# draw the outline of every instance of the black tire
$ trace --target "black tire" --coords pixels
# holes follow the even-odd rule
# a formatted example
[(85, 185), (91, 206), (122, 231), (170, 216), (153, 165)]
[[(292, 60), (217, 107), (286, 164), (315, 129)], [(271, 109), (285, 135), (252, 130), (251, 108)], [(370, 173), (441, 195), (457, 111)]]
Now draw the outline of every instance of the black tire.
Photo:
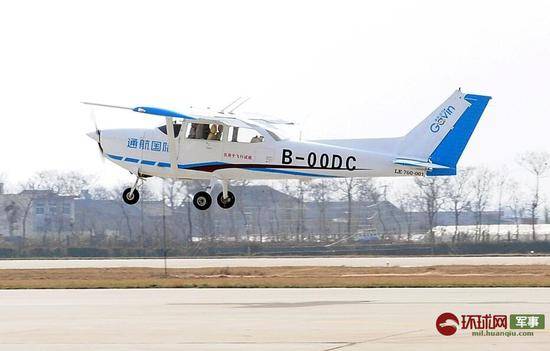
[(140, 194), (139, 196), (139, 191), (136, 189), (134, 189), (134, 191), (131, 195), (131, 188), (126, 188), (123, 192), (122, 196), (123, 200), (126, 204), (132, 205), (136, 204), (139, 200)]
[(218, 196), (217, 197), (217, 202), (220, 207), (224, 209), (228, 209), (232, 207), (235, 203), (235, 197), (233, 193), (229, 191), (228, 192), (228, 197), (227, 199), (223, 199), (223, 192), (220, 192)]
[(209, 208), (211, 206), (212, 200), (211, 196), (206, 192), (205, 191), (201, 191), (197, 193), (196, 193), (193, 198), (193, 204), (197, 209), (201, 210), (205, 210)]

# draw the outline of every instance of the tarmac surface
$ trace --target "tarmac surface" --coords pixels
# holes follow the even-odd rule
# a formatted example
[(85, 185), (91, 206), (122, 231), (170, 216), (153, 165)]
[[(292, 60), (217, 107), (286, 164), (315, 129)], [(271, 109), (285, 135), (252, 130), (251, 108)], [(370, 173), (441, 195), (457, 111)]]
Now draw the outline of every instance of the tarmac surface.
[[(0, 290), (0, 350), (117, 350), (253, 350), (257, 351), (288, 350), (321, 351), (386, 350), (548, 350), (550, 343), (550, 288), (498, 288), (418, 289), (150, 289), (100, 290)], [(529, 313), (546, 314), (546, 330), (535, 331), (533, 336), (472, 336), (470, 331), (459, 330), (454, 336), (442, 336), (436, 331), (435, 320), (443, 311), (458, 314), (496, 314)]]
[[(362, 267), (373, 267), (392, 266), (413, 267), (441, 265), (550, 265), (550, 256), (507, 256), (491, 257), (485, 256), (477, 257), (469, 256), (451, 257), (447, 256), (427, 257), (392, 257), (288, 257), (228, 258), (192, 258), (188, 259), (168, 258), (168, 268), (236, 267), (265, 267), (288, 266), (339, 266)], [(47, 260), (0, 260), (0, 269), (36, 269), (59, 268), (105, 268), (130, 267), (163, 268), (165, 262), (161, 259), (65, 259)]]

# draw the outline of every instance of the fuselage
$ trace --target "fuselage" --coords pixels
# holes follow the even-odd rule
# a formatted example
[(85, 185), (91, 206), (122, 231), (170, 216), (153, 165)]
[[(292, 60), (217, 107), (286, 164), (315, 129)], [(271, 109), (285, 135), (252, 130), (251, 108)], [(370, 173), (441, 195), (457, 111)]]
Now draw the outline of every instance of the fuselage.
[[(214, 178), (232, 180), (255, 179), (299, 179), (341, 177), (419, 176), (424, 176), (425, 171), (417, 168), (397, 165), (393, 163), (395, 155), (391, 154), (331, 145), (318, 142), (304, 142), (281, 140), (274, 134), (260, 128), (255, 129), (262, 141), (253, 142), (249, 140), (231, 141), (231, 135), (224, 135), (218, 140), (210, 140), (188, 137), (188, 124), (184, 123), (177, 131), (177, 136), (172, 144), (175, 149), (175, 164), (172, 168), (170, 150), (171, 144), (165, 127), (150, 129), (122, 129), (102, 130), (100, 143), (106, 158), (136, 175), (166, 177), (181, 179), (209, 179)], [(97, 140), (91, 132), (89, 136)]]

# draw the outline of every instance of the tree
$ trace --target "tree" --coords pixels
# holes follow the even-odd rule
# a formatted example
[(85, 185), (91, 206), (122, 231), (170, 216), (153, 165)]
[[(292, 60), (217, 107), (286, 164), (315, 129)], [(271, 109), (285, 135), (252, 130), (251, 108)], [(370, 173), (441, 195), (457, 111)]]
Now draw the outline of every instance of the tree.
[(483, 214), (489, 203), (491, 196), (491, 192), (493, 184), (494, 173), (486, 167), (478, 167), (473, 173), (471, 186), (472, 192), (472, 208), (475, 212), (476, 224), (476, 240), (480, 238), (485, 241), (489, 239), (488, 234), (486, 235), (482, 230), (483, 218)]
[(0, 172), (0, 194), (3, 194), (5, 191), (5, 184), (7, 177), (5, 174), (5, 173)]
[(356, 196), (358, 192), (359, 184), (360, 184), (357, 178), (344, 178), (334, 183), (337, 190), (341, 191), (346, 202), (347, 212), (347, 217), (346, 221), (347, 227), (347, 233), (349, 236), (352, 232), (353, 204)]
[(91, 176), (72, 171), (66, 172), (61, 172), (50, 170), (37, 172), (29, 181), (29, 183), (33, 183), (35, 189), (44, 190), (50, 190), (59, 195), (72, 196), (78, 196), (82, 190), (87, 189), (94, 178)]
[[(235, 206), (238, 211), (241, 215), (245, 229), (246, 239), (247, 243), (250, 241), (251, 227), (252, 224), (249, 218), (250, 212), (247, 206), (246, 201), (244, 195), (236, 202)], [(245, 189), (251, 182), (247, 180), (241, 180), (234, 183), (241, 188), (239, 189)], [(237, 233), (235, 233), (237, 241), (241, 239), (241, 235), (237, 236)]]
[(413, 179), (418, 189), (418, 194), (420, 202), (420, 207), (426, 215), (429, 232), (429, 240), (432, 245), (432, 252), (433, 254), (435, 243), (435, 237), (433, 229), (436, 224), (436, 217), (438, 213), (443, 205), (444, 199), (443, 195), (446, 184), (448, 182), (448, 178), (444, 177), (434, 177), (417, 177)]
[(307, 230), (305, 222), (305, 198), (308, 190), (309, 182), (302, 180), (298, 180), (296, 188), (294, 192), (295, 195), (298, 199), (298, 211), (296, 229), (298, 235), (302, 236)]
[[(285, 236), (290, 239), (294, 233), (295, 235), (295, 239), (299, 242), (302, 234), (299, 228), (298, 219), (294, 222), (294, 214), (296, 208), (296, 204), (290, 198), (286, 198), (286, 199), (282, 205), (284, 213), (283, 218), (284, 218)], [(293, 184), (293, 180), (286, 179), (281, 181), (281, 191), (290, 196), (294, 196), (294, 193), (296, 188)]]
[[(192, 225), (191, 206), (190, 201), (192, 197), (191, 193), (191, 189), (189, 185), (186, 181), (170, 178), (163, 181), (163, 193), (167, 204), (171, 210), (172, 214), (177, 213), (179, 209), (185, 207), (187, 213), (186, 218), (178, 215), (171, 217), (176, 222), (171, 225), (181, 228), (184, 242), (190, 243), (192, 239)], [(187, 221), (187, 226), (184, 225), (183, 221)]]
[(399, 207), (405, 217), (405, 222), (407, 230), (407, 241), (411, 242), (412, 229), (413, 221), (412, 212), (418, 208), (418, 201), (417, 196), (414, 192), (409, 189), (407, 189), (397, 195)]
[(287, 219), (287, 228), (286, 230), (287, 234), (294, 234), (296, 241), (300, 242), (303, 238), (304, 234), (307, 230), (305, 219), (305, 204), (306, 196), (311, 193), (310, 185), (310, 181), (300, 180), (283, 180), (281, 183), (282, 191), (296, 199), (288, 198), (283, 205), (286, 212), (285, 216)]
[(274, 183), (276, 184), (276, 182), (271, 182), (271, 187), (269, 190), (269, 209), (268, 213), (269, 217), (269, 221), (270, 233), (275, 241), (280, 241), (280, 232), (281, 234), (280, 225), (280, 220), (278, 208), (279, 207), (275, 196), (276, 192), (273, 187)]
[(529, 151), (519, 155), (518, 161), (524, 168), (535, 176), (535, 185), (532, 198), (529, 209), (529, 213), (531, 218), (532, 232), (532, 240), (536, 242), (536, 232), (537, 212), (540, 201), (540, 178), (545, 176), (550, 170), (550, 153), (543, 151), (537, 152), (533, 151)]
[(325, 237), (328, 232), (326, 211), (327, 209), (327, 203), (329, 199), (330, 190), (331, 184), (329, 180), (325, 179), (320, 179), (310, 183), (309, 192), (311, 197), (318, 207), (319, 213), (318, 224), (319, 222), (319, 233), (325, 235)]
[[(515, 226), (516, 226), (516, 241), (519, 237), (521, 219), (523, 216), (524, 209), (522, 204), (520, 184), (513, 182), (509, 183), (510, 190), (507, 197), (508, 207), (511, 210)], [(508, 232), (508, 241), (511, 241), (510, 234)]]
[(88, 189), (88, 193), (93, 200), (114, 200), (119, 197), (119, 194), (114, 191), (113, 189), (109, 189), (103, 186), (99, 185), (94, 185), (96, 186), (91, 187)]
[(186, 201), (186, 199), (189, 195), (187, 184), (182, 180), (172, 178), (168, 178), (163, 181), (163, 196), (165, 199), (168, 206), (172, 209), (176, 208), (183, 205)]
[(383, 195), (385, 201), (387, 205), (385, 210), (389, 215), (395, 224), (395, 226), (391, 228), (393, 234), (397, 234), (397, 241), (401, 241), (401, 239), (403, 232), (402, 224), (400, 220), (397, 215), (396, 211), (399, 212), (396, 206), (389, 202), (388, 202), (387, 198), (389, 197), (391, 198), (392, 189), (390, 185), (384, 183), (383, 187), (384, 191)]
[(459, 171), (456, 176), (450, 178), (445, 187), (444, 194), (448, 199), (454, 215), (454, 222), (455, 226), (454, 233), (452, 237), (452, 244), (459, 240), (459, 232), (458, 230), (460, 214), (465, 210), (470, 207), (470, 195), (468, 189), (469, 182), (473, 172), (473, 168), (466, 168)]
[[(386, 232), (386, 227), (384, 219), (383, 219), (380, 207), (380, 203), (382, 199), (382, 194), (379, 190), (378, 183), (374, 179), (370, 178), (364, 178), (359, 180), (358, 189), (358, 198), (361, 202), (366, 203), (369, 208), (374, 207), (379, 221), (382, 227), (383, 233), (385, 236)], [(366, 210), (365, 213), (369, 213)]]
[(502, 220), (503, 210), (503, 200), (504, 192), (508, 190), (508, 186), (509, 180), (508, 175), (509, 173), (505, 166), (503, 167), (496, 178), (497, 194), (497, 209), (498, 213), (497, 224), (497, 238), (500, 239), (500, 228)]
[(12, 200), (9, 204), (4, 207), (4, 212), (6, 213), (6, 217), (8, 222), (8, 227), (9, 235), (11, 238), (14, 234), (15, 229), (18, 221), (21, 216), (20, 209), (19, 205), (13, 201)]
[[(124, 218), (124, 222), (126, 226), (128, 233), (128, 241), (133, 242), (135, 238), (134, 237), (134, 232), (132, 224), (132, 220), (129, 212), (130, 208), (129, 207), (130, 205), (125, 204), (122, 199), (122, 197), (118, 196), (116, 202), (120, 208)], [(121, 195), (122, 191), (128, 186), (126, 184), (122, 184), (115, 188), (114, 192)], [(95, 233), (91, 233), (92, 236)]]
[(35, 180), (29, 179), (28, 181), (20, 185), (21, 190), (31, 190), (28, 194), (23, 210), (22, 221), (22, 246), (25, 246), (27, 229), (27, 220), (32, 208), (34, 201), (36, 197), (36, 193), (32, 191), (37, 189), (38, 187)]

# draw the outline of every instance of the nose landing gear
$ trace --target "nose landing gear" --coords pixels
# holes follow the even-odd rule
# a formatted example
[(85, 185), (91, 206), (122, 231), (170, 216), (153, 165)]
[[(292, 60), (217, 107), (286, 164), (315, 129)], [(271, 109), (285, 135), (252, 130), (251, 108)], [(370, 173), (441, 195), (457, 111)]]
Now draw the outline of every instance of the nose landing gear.
[(125, 203), (129, 205), (133, 205), (137, 203), (138, 202), (140, 197), (139, 192), (137, 189), (138, 182), (142, 179), (139, 177), (137, 177), (136, 181), (132, 187), (131, 188), (127, 188), (123, 191), (122, 198)]
[(126, 188), (123, 192), (122, 197), (124, 202), (129, 205), (133, 205), (137, 203), (138, 202), (140, 197), (139, 192), (136, 188), (132, 192), (132, 188)]

